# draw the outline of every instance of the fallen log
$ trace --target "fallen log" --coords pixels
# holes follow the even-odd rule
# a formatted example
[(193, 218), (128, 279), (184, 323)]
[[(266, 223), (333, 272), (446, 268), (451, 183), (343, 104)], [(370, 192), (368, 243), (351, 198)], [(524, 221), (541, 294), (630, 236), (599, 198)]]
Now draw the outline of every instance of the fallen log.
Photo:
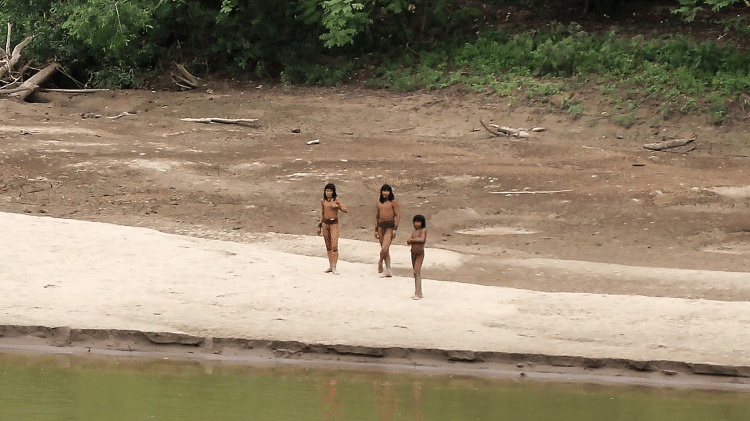
[(103, 92), (110, 91), (110, 89), (75, 89), (43, 88), (39, 88), (40, 93), (41, 92), (66, 93), (75, 94), (90, 93)]
[(194, 89), (200, 86), (199, 79), (188, 72), (185, 67), (173, 61), (172, 64), (177, 70), (177, 74), (173, 74), (171, 75), (173, 83), (180, 87), (184, 89)]
[(656, 151), (664, 150), (687, 145), (695, 141), (696, 139), (696, 135), (694, 135), (689, 138), (685, 139), (676, 139), (654, 143), (645, 144), (642, 146), (646, 149)]
[(567, 189), (565, 190), (542, 191), (530, 191), (526, 190), (520, 191), (492, 191), (488, 193), (495, 194), (509, 195), (520, 194), (552, 194), (561, 193), (572, 192), (572, 190)]
[(485, 129), (490, 133), (496, 136), (512, 136), (518, 138), (528, 138), (529, 136), (528, 132), (518, 129), (520, 130), (513, 129), (509, 127), (492, 124), (487, 124), (482, 120), (479, 121)]
[(8, 88), (0, 89), (0, 94), (10, 94), (22, 91), (27, 89), (28, 88), (21, 87), (17, 87), (15, 88)]
[(259, 125), (257, 123), (258, 119), (232, 119), (211, 117), (209, 118), (183, 118), (180, 120), (184, 121), (210, 124), (211, 123), (234, 124), (251, 126), (252, 127), (256, 127)]
[(25, 101), (28, 96), (55, 73), (59, 67), (58, 62), (54, 62), (38, 72), (22, 84), (19, 88), (22, 88), (17, 92), (11, 94), (11, 96), (19, 99), (19, 101)]

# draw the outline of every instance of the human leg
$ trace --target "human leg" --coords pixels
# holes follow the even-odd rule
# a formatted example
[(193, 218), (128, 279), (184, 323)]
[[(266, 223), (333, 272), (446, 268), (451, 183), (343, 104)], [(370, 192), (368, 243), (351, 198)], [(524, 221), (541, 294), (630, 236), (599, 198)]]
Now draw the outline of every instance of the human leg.
[(327, 256), (329, 260), (329, 268), (324, 272), (328, 273), (333, 272), (333, 265), (334, 267), (333, 258), (333, 241), (332, 234), (331, 225), (327, 224), (323, 224), (322, 231), (322, 235), (324, 239), (326, 247), (327, 252)]
[(378, 228), (378, 239), (381, 246), (381, 252), (378, 261), (378, 273), (382, 273), (383, 271), (383, 263), (382, 248), (384, 240), (384, 231), (386, 231), (382, 228)]
[(331, 272), (334, 274), (338, 274), (336, 267), (337, 266), (338, 256), (339, 227), (338, 224), (330, 224), (331, 250), (331, 256), (329, 257), (329, 261), (331, 265)]
[(380, 260), (385, 263), (385, 277), (391, 277), (391, 259), (389, 249), (393, 239), (392, 232), (394, 231), (390, 228), (386, 228), (382, 230), (382, 234), (380, 239), (381, 243)]
[(413, 270), (415, 281), (415, 294), (413, 298), (418, 299), (423, 297), (421, 285), (421, 268), (423, 263), (424, 257), (424, 252), (412, 252), (412, 262)]

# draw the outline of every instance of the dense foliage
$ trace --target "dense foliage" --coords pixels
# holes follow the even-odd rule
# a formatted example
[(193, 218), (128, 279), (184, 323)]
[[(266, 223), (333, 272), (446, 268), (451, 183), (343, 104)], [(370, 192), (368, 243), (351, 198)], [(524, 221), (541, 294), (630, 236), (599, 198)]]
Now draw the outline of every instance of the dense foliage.
[[(665, 117), (675, 112), (711, 111), (722, 122), (733, 102), (750, 92), (750, 57), (731, 45), (670, 34), (625, 34), (622, 28), (606, 28), (610, 14), (633, 12), (652, 3), (647, 0), (637, 4), (616, 0), (558, 0), (553, 9), (548, 2), (530, 0), (263, 0), (0, 0), (0, 21), (13, 23), (11, 45), (34, 33), (35, 41), (27, 48), (28, 58), (38, 65), (53, 57), (63, 64), (67, 78), (63, 83), (92, 87), (142, 87), (147, 76), (177, 61), (197, 75), (218, 72), (279, 80), (283, 83), (330, 85), (355, 81), (397, 90), (434, 89), (458, 85), (465, 89), (506, 95), (511, 100), (541, 98), (564, 91), (575, 81), (595, 77), (612, 91), (630, 90), (634, 95), (661, 103)], [(748, 0), (674, 0), (673, 11), (695, 26), (707, 19), (723, 27), (727, 37), (737, 34), (746, 42), (750, 37), (747, 12), (725, 20), (702, 17), (705, 9), (720, 10)], [(541, 16), (533, 21), (550, 23), (532, 28), (502, 25), (502, 14), (522, 10)], [(559, 10), (572, 11), (569, 22), (577, 18), (602, 25), (587, 25), (588, 30), (574, 23), (557, 24)], [(560, 106), (575, 116), (581, 113), (574, 102), (564, 101)]]

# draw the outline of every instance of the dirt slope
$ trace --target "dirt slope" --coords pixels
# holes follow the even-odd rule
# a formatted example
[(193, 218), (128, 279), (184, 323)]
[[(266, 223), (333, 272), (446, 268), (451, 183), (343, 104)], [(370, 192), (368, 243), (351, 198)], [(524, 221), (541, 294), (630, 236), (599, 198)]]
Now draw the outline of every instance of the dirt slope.
[[(324, 183), (333, 182), (352, 211), (341, 219), (343, 238), (372, 241), (374, 203), (382, 183), (392, 184), (405, 212), (399, 242), (405, 242), (412, 215), (420, 212), (428, 218), (429, 245), (466, 254), (464, 266), (426, 269), (424, 277), (543, 291), (567, 291), (748, 301), (750, 289), (739, 272), (746, 272), (750, 258), (750, 185), (748, 181), (750, 136), (745, 128), (712, 127), (697, 117), (658, 122), (647, 116), (628, 130), (609, 122), (595, 101), (583, 104), (587, 114), (579, 119), (521, 106), (510, 108), (503, 98), (467, 96), (446, 92), (401, 95), (354, 89), (286, 89), (262, 87), (228, 88), (218, 85), (191, 92), (124, 91), (79, 95), (45, 93), (40, 103), (22, 104), (0, 99), (0, 211), (35, 214), (153, 228), (166, 232), (246, 242), (259, 241), (264, 233), (314, 234)], [(493, 137), (480, 126), (480, 120), (516, 128), (545, 127), (527, 139)], [(696, 134), (694, 145), (664, 152), (647, 151), (642, 144)], [(185, 117), (258, 118), (259, 127), (185, 122)], [(294, 244), (270, 241), (270, 248), (295, 250)], [(321, 249), (299, 248), (301, 254), (325, 255)]]

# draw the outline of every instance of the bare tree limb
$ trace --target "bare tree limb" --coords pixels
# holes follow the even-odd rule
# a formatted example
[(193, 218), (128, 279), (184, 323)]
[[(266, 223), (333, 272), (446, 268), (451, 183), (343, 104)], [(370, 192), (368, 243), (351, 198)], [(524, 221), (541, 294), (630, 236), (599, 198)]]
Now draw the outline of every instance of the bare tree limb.
[(683, 146), (691, 143), (695, 141), (697, 137), (694, 133), (690, 138), (684, 139), (675, 139), (656, 143), (644, 144), (643, 146), (645, 149), (657, 151)]
[(257, 123), (258, 119), (234, 119), (218, 118), (212, 117), (210, 118), (183, 118), (180, 120), (189, 122), (208, 123), (215, 123), (232, 124), (247, 125), (252, 127), (256, 127), (259, 125)]
[(9, 21), (7, 25), (8, 26), (7, 33), (6, 43), (6, 47), (4, 51), (2, 51), (3, 55), (2, 59), (6, 59), (8, 54), (10, 51), (10, 41), (11, 35), (12, 25)]
[(496, 136), (512, 136), (518, 138), (528, 138), (530, 134), (525, 131), (520, 129), (513, 129), (509, 127), (494, 125), (496, 124), (487, 124), (482, 120), (480, 122), (485, 129), (492, 134)]
[(56, 72), (59, 66), (58, 62), (54, 62), (38, 72), (26, 81), (20, 86), (21, 90), (11, 95), (17, 98), (21, 101), (25, 101), (28, 96)]
[(10, 94), (15, 93), (26, 90), (29, 88), (27, 87), (17, 87), (15, 88), (10, 88), (0, 89), (0, 94)]
[(497, 194), (507, 195), (524, 194), (551, 194), (571, 192), (573, 191), (569, 189), (564, 190), (542, 191), (530, 191), (526, 190), (520, 191), (493, 191), (488, 193)]
[(119, 114), (114, 116), (108, 117), (105, 118), (112, 119), (118, 119), (122, 117), (131, 115), (135, 115), (135, 113), (125, 112), (123, 112)]
[(11, 72), (20, 59), (22, 50), (33, 40), (34, 36), (30, 35), (20, 43), (14, 48), (11, 56), (7, 63), (0, 68), (0, 78), (4, 76), (6, 73)]
[(177, 74), (172, 74), (172, 79), (175, 84), (183, 88), (188, 89), (192, 89), (196, 88), (200, 86), (199, 79), (188, 72), (185, 67), (173, 61), (172, 64), (177, 70)]
[(110, 91), (110, 89), (66, 89), (40, 88), (39, 91), (42, 92), (68, 93), (73, 94), (91, 93), (102, 92)]
[(483, 127), (490, 133), (496, 136), (500, 136), (504, 134), (501, 133), (497, 130), (488, 126), (484, 121), (480, 119), (480, 122)]

